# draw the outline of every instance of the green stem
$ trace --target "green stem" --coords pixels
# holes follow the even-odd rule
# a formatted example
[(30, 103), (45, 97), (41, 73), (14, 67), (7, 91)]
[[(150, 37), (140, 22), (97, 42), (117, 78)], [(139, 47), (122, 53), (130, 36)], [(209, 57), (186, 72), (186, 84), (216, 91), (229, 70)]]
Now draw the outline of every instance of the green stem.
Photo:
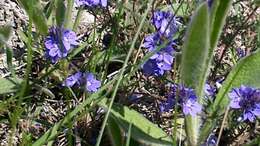
[(72, 12), (74, 1), (75, 0), (68, 0), (67, 7), (65, 15), (64, 27), (70, 29), (72, 28), (71, 23), (71, 18)]
[(77, 13), (75, 21), (73, 27), (73, 31), (76, 31), (80, 21), (81, 16), (83, 11), (83, 7), (80, 7)]
[(123, 66), (121, 70), (117, 81), (115, 86), (114, 91), (112, 94), (111, 101), (109, 105), (108, 110), (106, 114), (103, 122), (101, 128), (97, 141), (96, 146), (99, 146), (101, 142), (101, 141), (104, 131), (109, 115), (111, 111), (112, 106), (115, 99), (116, 94), (120, 84), (123, 77), (124, 72), (127, 66), (128, 62), (135, 47), (135, 44), (137, 40), (142, 28), (143, 28), (146, 17), (151, 8), (152, 4), (154, 0), (153, 0), (148, 3), (147, 8), (145, 12), (142, 17), (142, 20), (139, 26), (132, 43), (125, 60)]

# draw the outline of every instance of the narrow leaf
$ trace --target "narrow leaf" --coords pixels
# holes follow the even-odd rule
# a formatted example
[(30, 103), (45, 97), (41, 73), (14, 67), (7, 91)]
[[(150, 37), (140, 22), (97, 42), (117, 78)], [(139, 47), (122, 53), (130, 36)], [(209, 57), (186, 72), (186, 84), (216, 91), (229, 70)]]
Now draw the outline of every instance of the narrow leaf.
[(223, 1), (219, 0), (215, 0), (213, 3), (213, 5), (211, 11), (211, 30), (210, 43), (210, 47), (209, 56), (211, 57), (213, 53), (213, 51), (217, 44), (219, 38), (222, 31), (222, 29), (225, 23), (225, 20), (232, 2), (232, 0), (227, 0)]
[(120, 128), (117, 124), (113, 118), (109, 118), (108, 121), (107, 127), (108, 133), (110, 137), (111, 142), (113, 146), (122, 146), (123, 144), (122, 132), (121, 132)]
[[(41, 7), (41, 5), (39, 1), (40, 0), (18, 0), (19, 4), (23, 7), (29, 16), (30, 17), (32, 18), (33, 22), (39, 31), (39, 32), (43, 34), (47, 34), (48, 29), (47, 22), (46, 18)], [(30, 16), (30, 10), (32, 10), (32, 14)]]
[(7, 26), (2, 26), (0, 29), (0, 36), (1, 36), (0, 40), (3, 41), (8, 41), (9, 38), (11, 34), (12, 30), (11, 26), (9, 25), (5, 25)]
[(66, 8), (63, 0), (57, 0), (56, 7), (56, 22), (58, 26), (62, 26), (64, 23), (65, 18), (65, 14)]

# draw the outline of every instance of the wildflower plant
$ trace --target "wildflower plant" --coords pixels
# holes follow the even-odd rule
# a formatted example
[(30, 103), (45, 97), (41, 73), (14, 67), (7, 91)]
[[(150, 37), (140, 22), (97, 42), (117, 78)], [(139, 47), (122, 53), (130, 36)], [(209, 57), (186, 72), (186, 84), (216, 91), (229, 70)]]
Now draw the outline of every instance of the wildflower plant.
[[(253, 129), (259, 120), (260, 114), (260, 54), (258, 50), (250, 54), (238, 50), (237, 59), (232, 60), (235, 65), (231, 67), (225, 75), (219, 73), (214, 69), (219, 67), (215, 56), (218, 49), (217, 44), (225, 41), (219, 41), (232, 1), (228, 0), (210, 0), (195, 2), (192, 8), (180, 2), (158, 4), (155, 0), (141, 1), (85, 0), (66, 0), (44, 1), (43, 3), (39, 0), (18, 0), (19, 5), (25, 9), (29, 19), (25, 29), (18, 33), (25, 45), (23, 59), (25, 63), (20, 69), (15, 68), (12, 61), (13, 53), (8, 44), (8, 39), (11, 33), (11, 27), (4, 27), (0, 29), (0, 47), (4, 48), (6, 55), (7, 69), (10, 73), (4, 78), (0, 78), (0, 93), (1, 97), (0, 106), (0, 116), (10, 129), (8, 145), (13, 145), (15, 133), (23, 131), (17, 145), (30, 145), (34, 146), (53, 145), (60, 142), (61, 137), (65, 140), (67, 145), (75, 145), (79, 140), (82, 144), (99, 146), (104, 145), (104, 139), (109, 139), (108, 145), (119, 146), (123, 145), (130, 146), (142, 145), (163, 146), (189, 145), (188, 146), (220, 145), (224, 136), (230, 136), (230, 143), (235, 141), (234, 133), (227, 132), (240, 130), (241, 125)], [(146, 114), (141, 114), (135, 105), (148, 101), (151, 106), (159, 119), (155, 120)], [(97, 9), (100, 13), (92, 12), (95, 21), (86, 28), (79, 30), (80, 21), (89, 11)], [(156, 124), (163, 122), (164, 114), (169, 114), (170, 132)], [(41, 133), (36, 136), (26, 124), (41, 123), (36, 126)], [(64, 110), (56, 109), (63, 112), (60, 116), (50, 105), (64, 103)], [(248, 145), (258, 144), (259, 136), (252, 134), (252, 138)], [(191, 14), (180, 13), (180, 10), (190, 10)], [(23, 126), (25, 121), (26, 125), (24, 129), (18, 129)], [(54, 118), (46, 117), (53, 114)], [(229, 134), (224, 135), (223, 130)], [(232, 123), (238, 123), (234, 127)], [(165, 5), (170, 7), (161, 7)], [(217, 78), (221, 78), (221, 82)]]

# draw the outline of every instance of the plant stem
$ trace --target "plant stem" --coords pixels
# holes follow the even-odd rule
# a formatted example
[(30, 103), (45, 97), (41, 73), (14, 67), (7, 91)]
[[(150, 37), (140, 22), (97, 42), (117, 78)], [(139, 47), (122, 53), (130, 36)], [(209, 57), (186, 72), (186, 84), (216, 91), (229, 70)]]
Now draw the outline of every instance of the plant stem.
[(142, 17), (142, 20), (139, 26), (135, 36), (132, 43), (125, 60), (123, 66), (121, 70), (117, 81), (115, 86), (114, 91), (112, 94), (111, 101), (109, 105), (108, 110), (106, 114), (103, 122), (101, 128), (97, 141), (96, 146), (99, 146), (101, 142), (101, 141), (104, 131), (109, 115), (111, 111), (112, 106), (115, 99), (116, 94), (120, 84), (123, 77), (124, 72), (126, 68), (131, 55), (135, 47), (135, 44), (137, 40), (142, 28), (144, 25), (145, 20), (147, 15), (151, 8), (152, 4), (154, 0), (153, 0), (148, 3), (147, 8), (145, 12)]
[(67, 7), (65, 15), (64, 27), (68, 29), (71, 29), (72, 28), (71, 23), (71, 18), (72, 12), (74, 1), (75, 0), (68, 0), (67, 5)]
[(76, 31), (80, 21), (81, 16), (83, 11), (83, 7), (80, 7), (77, 13), (75, 21), (73, 27), (73, 31)]

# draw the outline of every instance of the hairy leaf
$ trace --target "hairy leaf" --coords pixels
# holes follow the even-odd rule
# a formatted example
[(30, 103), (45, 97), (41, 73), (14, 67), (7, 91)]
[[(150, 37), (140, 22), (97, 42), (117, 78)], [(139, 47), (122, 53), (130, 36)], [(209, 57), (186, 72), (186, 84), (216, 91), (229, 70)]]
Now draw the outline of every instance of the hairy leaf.
[[(181, 73), (180, 71), (181, 79), (181, 83), (188, 87), (195, 89), (199, 102), (204, 92), (204, 86), (206, 78), (206, 73), (208, 69), (206, 63), (208, 57), (209, 41), (209, 13), (207, 3), (203, 3), (203, 4), (199, 6), (193, 17), (190, 25), (187, 31), (182, 55), (181, 64)], [(199, 121), (198, 117), (192, 117), (188, 116), (185, 120), (186, 124), (186, 131), (190, 145), (196, 145), (198, 137), (199, 131), (198, 132), (199, 125)]]
[(227, 94), (235, 87), (239, 87), (243, 85), (260, 88), (260, 53), (259, 51), (255, 53), (254, 53), (247, 57), (241, 60), (236, 66), (230, 73), (224, 83), (216, 97), (216, 98), (213, 104), (210, 109), (210, 116), (215, 119), (208, 118), (203, 128), (202, 129), (202, 133), (201, 138), (200, 136), (201, 141), (205, 140), (212, 130), (216, 123), (216, 117), (224, 113), (225, 110), (229, 103), (229, 98)]

